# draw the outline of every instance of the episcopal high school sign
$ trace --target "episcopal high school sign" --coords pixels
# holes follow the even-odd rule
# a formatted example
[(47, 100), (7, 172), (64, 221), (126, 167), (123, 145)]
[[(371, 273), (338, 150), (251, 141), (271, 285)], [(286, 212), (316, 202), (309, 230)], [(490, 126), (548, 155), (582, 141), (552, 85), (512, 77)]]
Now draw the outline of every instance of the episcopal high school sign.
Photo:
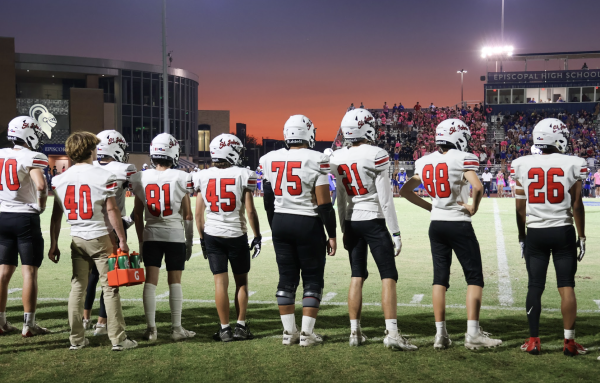
[(512, 83), (516, 82), (520, 83), (545, 82), (568, 82), (592, 80), (600, 81), (600, 69), (590, 69), (588, 70), (581, 70), (541, 71), (511, 72), (488, 72), (487, 81), (488, 79), (488, 84), (498, 83)]

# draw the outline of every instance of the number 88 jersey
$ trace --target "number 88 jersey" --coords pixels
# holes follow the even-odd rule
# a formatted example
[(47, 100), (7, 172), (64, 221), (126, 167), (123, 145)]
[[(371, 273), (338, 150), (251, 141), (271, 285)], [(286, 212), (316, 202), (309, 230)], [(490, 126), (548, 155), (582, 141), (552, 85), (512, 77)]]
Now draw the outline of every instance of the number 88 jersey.
[(527, 210), (528, 214), (527, 227), (534, 228), (542, 228), (572, 225), (571, 196), (569, 191), (576, 182), (585, 180), (587, 173), (587, 162), (582, 158), (555, 153), (547, 155), (530, 155), (516, 159), (512, 164), (511, 175), (519, 181), (524, 190), (527, 201)]
[(213, 167), (194, 174), (193, 179), (194, 190), (201, 194), (207, 209), (207, 217), (204, 232), (212, 236), (231, 238), (238, 238), (247, 232), (245, 212), (244, 190), (255, 191), (257, 183), (257, 175), (252, 171), (244, 168), (232, 167), (221, 169)]
[(479, 161), (474, 154), (452, 149), (445, 154), (437, 152), (424, 156), (415, 162), (415, 175), (419, 175), (426, 191), (433, 198), (431, 216), (431, 221), (472, 221), (466, 209), (457, 203), (468, 203), (470, 193), (469, 184), (463, 174), (467, 171), (478, 171)]

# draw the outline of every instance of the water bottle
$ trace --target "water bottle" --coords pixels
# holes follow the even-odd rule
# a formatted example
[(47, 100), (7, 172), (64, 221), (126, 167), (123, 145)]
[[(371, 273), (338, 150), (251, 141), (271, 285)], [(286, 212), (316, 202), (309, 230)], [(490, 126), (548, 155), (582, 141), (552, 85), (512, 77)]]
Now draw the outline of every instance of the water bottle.
[(140, 268), (140, 261), (139, 254), (135, 252), (133, 252), (130, 256), (129, 258), (130, 266), (132, 269), (136, 269)]
[(119, 249), (118, 254), (118, 263), (119, 269), (128, 269), (129, 267), (129, 257), (127, 253), (121, 252)]
[(117, 259), (116, 255), (112, 254), (108, 259), (108, 263), (109, 271), (113, 271), (115, 268), (115, 266)]

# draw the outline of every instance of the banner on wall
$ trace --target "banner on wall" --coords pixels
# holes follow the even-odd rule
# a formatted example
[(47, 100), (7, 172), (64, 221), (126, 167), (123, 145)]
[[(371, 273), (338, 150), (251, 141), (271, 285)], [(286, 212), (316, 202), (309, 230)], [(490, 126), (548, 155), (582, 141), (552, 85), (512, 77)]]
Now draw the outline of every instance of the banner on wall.
[(488, 72), (487, 81), (488, 84), (514, 83), (551, 82), (570, 82), (590, 80), (600, 81), (600, 69), (590, 69), (586, 70), (572, 70), (550, 71), (537, 71), (515, 72)]
[(64, 144), (45, 144), (43, 148), (43, 153), (48, 156), (49, 155), (66, 155), (65, 146)]

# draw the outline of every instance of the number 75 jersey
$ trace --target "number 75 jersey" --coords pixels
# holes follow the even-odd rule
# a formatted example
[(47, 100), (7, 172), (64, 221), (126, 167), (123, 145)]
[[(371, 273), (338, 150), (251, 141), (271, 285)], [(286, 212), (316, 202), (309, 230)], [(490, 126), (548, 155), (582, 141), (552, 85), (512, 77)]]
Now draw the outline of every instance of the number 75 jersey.
[(587, 173), (587, 164), (585, 159), (556, 153), (548, 155), (531, 155), (518, 158), (512, 162), (511, 175), (518, 180), (524, 190), (527, 201), (527, 210), (528, 214), (527, 227), (534, 228), (542, 228), (572, 225), (571, 196), (569, 191), (576, 182), (585, 180)]

